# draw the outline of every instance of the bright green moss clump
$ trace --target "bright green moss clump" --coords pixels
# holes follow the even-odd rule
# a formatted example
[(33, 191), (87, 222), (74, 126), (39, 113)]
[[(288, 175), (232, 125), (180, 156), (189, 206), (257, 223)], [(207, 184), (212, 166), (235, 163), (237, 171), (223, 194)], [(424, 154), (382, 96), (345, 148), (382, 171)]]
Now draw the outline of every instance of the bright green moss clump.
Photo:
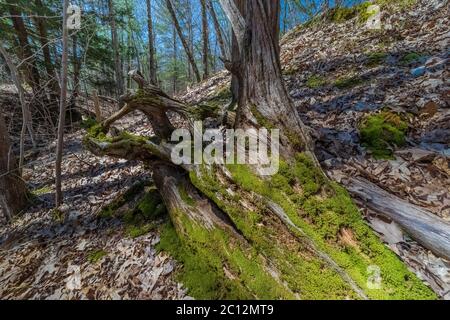
[(345, 76), (338, 78), (333, 85), (340, 89), (350, 89), (357, 86), (361, 85), (363, 82), (363, 81), (360, 77), (356, 76)]
[(411, 52), (406, 54), (401, 58), (400, 63), (404, 65), (408, 65), (418, 61), (423, 57), (421, 54), (415, 52)]
[(401, 117), (396, 114), (389, 112), (381, 112), (383, 113), (368, 116), (363, 122), (360, 128), (361, 141), (366, 148), (370, 150), (373, 156), (377, 159), (391, 159), (393, 154), (393, 148), (403, 146), (406, 142), (406, 134), (408, 127), (407, 123), (401, 119)]
[[(226, 233), (218, 229), (208, 230), (186, 218), (182, 213), (175, 214), (185, 230), (177, 233), (171, 223), (166, 224), (162, 230), (160, 242), (157, 249), (166, 251), (182, 264), (182, 269), (177, 273), (178, 279), (189, 289), (188, 294), (198, 299), (281, 299), (291, 299), (295, 297), (264, 270), (264, 263), (262, 257), (258, 256), (255, 250), (248, 248), (243, 248)], [(185, 234), (188, 236), (180, 238), (177, 234)]]
[(90, 251), (87, 257), (88, 261), (92, 264), (96, 264), (98, 262), (104, 257), (108, 254), (105, 250), (101, 249)]
[(309, 88), (314, 89), (324, 86), (326, 84), (326, 80), (322, 77), (317, 75), (313, 75), (307, 80), (306, 84)]
[[(419, 280), (415, 275), (411, 273), (395, 254), (384, 245), (365, 222), (357, 208), (346, 191), (338, 185), (328, 182), (314, 166), (311, 160), (303, 154), (299, 154), (293, 163), (282, 163), (279, 173), (268, 180), (263, 180), (255, 176), (247, 166), (231, 166), (230, 170), (237, 181), (245, 190), (254, 191), (271, 199), (282, 207), (293, 223), (302, 229), (316, 244), (319, 248), (331, 256), (351, 277), (364, 291), (372, 299), (431, 299), (436, 298), (434, 293)], [(376, 266), (380, 268), (383, 280), (381, 290), (374, 290), (367, 288), (367, 271), (370, 266)], [(316, 282), (315, 290), (320, 291), (320, 282)], [(340, 283), (335, 279), (334, 284)], [(331, 289), (329, 295), (333, 294)]]
[(375, 53), (371, 53), (368, 55), (366, 65), (369, 67), (375, 67), (381, 65), (387, 58), (388, 56), (389, 55), (383, 52), (373, 52)]

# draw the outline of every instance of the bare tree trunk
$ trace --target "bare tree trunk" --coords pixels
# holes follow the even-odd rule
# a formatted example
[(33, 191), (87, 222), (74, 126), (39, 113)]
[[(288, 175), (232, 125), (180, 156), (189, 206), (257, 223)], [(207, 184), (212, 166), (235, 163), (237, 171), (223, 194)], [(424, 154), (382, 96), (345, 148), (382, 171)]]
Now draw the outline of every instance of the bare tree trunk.
[(203, 75), (203, 79), (207, 79), (209, 76), (209, 33), (208, 22), (207, 13), (206, 0), (200, 0), (201, 5), (202, 23), (202, 27), (203, 49), (203, 56), (202, 54), (203, 62), (203, 69), (204, 73)]
[(173, 61), (173, 65), (172, 84), (172, 94), (175, 95), (177, 91), (178, 73), (177, 63), (178, 55), (177, 50), (178, 52), (177, 43), (177, 35), (175, 27), (173, 27), (172, 38), (173, 36), (173, 58), (172, 56)]
[(66, 106), (68, 74), (68, 39), (67, 18), (68, 0), (64, 0), (63, 6), (63, 30), (62, 39), (63, 43), (62, 50), (61, 73), (61, 82), (60, 105), (59, 115), (58, 132), (58, 136), (56, 152), (55, 175), (56, 195), (55, 200), (56, 208), (60, 207), (63, 201), (61, 174), (61, 169), (64, 145), (64, 136), (65, 124)]
[(155, 58), (156, 60), (155, 53), (154, 39), (153, 26), (152, 13), (151, 0), (146, 0), (147, 8), (147, 19), (148, 31), (149, 53), (149, 69), (151, 82), (153, 85), (157, 85), (157, 74), (156, 65)]
[[(43, 54), (45, 69), (47, 73), (47, 78), (52, 79), (50, 87), (52, 97), (55, 103), (57, 101), (57, 96), (60, 90), (58, 82), (54, 77), (55, 73), (55, 69), (52, 62), (50, 48), (46, 23), (44, 19), (40, 17), (35, 17), (34, 19), (37, 30), (38, 30), (40, 42)], [(42, 0), (35, 0), (36, 6), (39, 8), (43, 8)]]
[(115, 18), (115, 12), (114, 7), (113, 0), (108, 0), (109, 15), (111, 31), (111, 35), (114, 54), (115, 69), (115, 73), (117, 85), (117, 95), (119, 96), (124, 93), (124, 87), (122, 65), (120, 57), (119, 46)]
[(201, 78), (200, 73), (196, 64), (194, 56), (184, 36), (180, 25), (173, 6), (172, 1), (173, 0), (166, 0), (166, 4), (176, 30), (184, 48), (189, 62), (191, 65), (195, 75), (197, 82), (201, 82)]
[(40, 81), (40, 77), (39, 73), (28, 39), (28, 33), (20, 11), (16, 8), (18, 8), (14, 3), (14, 1), (8, 0), (9, 6), (9, 10), (13, 24), (15, 30), (19, 41), (20, 47), (20, 57), (24, 63), (27, 77), (26, 78), (27, 83), (29, 84), (35, 94), (39, 91)]
[(7, 65), (9, 69), (14, 83), (18, 91), (19, 99), (21, 104), (22, 112), (22, 126), (20, 138), (20, 145), (19, 168), (19, 172), (20, 174), (23, 167), (24, 161), (24, 142), (26, 130), (28, 130), (33, 147), (37, 146), (36, 145), (34, 133), (32, 126), (32, 119), (30, 111), (27, 103), (25, 100), (24, 90), (23, 89), (19, 74), (16, 68), (8, 54), (0, 43), (0, 53), (4, 58)]
[(27, 192), (25, 184), (21, 179), (15, 158), (12, 151), (6, 126), (3, 114), (0, 114), (0, 218), (5, 218), (9, 221), (12, 216), (20, 212), (26, 203), (27, 199)]
[(212, 0), (208, 0), (207, 6), (208, 5), (213, 22), (217, 39), (221, 51), (222, 59), (224, 59), (228, 60), (228, 56), (226, 47), (222, 32), (221, 27), (219, 22), (213, 5)]

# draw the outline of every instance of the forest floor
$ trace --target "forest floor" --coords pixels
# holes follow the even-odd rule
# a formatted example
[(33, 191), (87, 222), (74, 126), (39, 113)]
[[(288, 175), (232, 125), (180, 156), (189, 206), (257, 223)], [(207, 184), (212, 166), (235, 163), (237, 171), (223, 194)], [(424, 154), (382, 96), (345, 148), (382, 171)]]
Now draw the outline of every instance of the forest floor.
[[(355, 18), (345, 21), (317, 21), (291, 31), (283, 38), (281, 57), (287, 87), (304, 121), (310, 126), (317, 141), (317, 153), (326, 172), (345, 186), (348, 177), (362, 176), (394, 195), (450, 221), (450, 128), (449, 43), (450, 37), (448, 11), (444, 1), (418, 1), (414, 9), (383, 13), (384, 31), (366, 31)], [(176, 270), (181, 267), (170, 257), (156, 249), (159, 238), (158, 226), (165, 220), (158, 221), (157, 226), (144, 235), (131, 237), (122, 219), (102, 219), (98, 213), (137, 182), (151, 179), (148, 169), (136, 162), (95, 157), (82, 148), (83, 129), (67, 135), (63, 171), (65, 198), (64, 218), (56, 216), (53, 210), (54, 176), (53, 172), (55, 143), (51, 142), (32, 155), (25, 174), (26, 181), (39, 201), (10, 225), (0, 227), (0, 297), (12, 299), (26, 298), (33, 299), (57, 298), (70, 299), (188, 299), (187, 291), (176, 279)], [(450, 262), (437, 257), (404, 234), (396, 224), (370, 210), (361, 199), (355, 199), (367, 221), (393, 251), (442, 298), (450, 300)], [(401, 148), (386, 147), (383, 151), (385, 160), (376, 157), (378, 149), (370, 151), (360, 132), (371, 117), (398, 128), (404, 125), (405, 143)], [(223, 71), (178, 97), (190, 105), (218, 101), (217, 96), (230, 82), (229, 74)], [(119, 126), (135, 133), (149, 135), (151, 130), (144, 116), (135, 114), (121, 120)], [(0, 89), (0, 103), (11, 103), (9, 88)], [(226, 97), (218, 103), (225, 104), (229, 102)], [(105, 104), (104, 109), (110, 112), (112, 107)], [(87, 108), (93, 109), (90, 101)]]

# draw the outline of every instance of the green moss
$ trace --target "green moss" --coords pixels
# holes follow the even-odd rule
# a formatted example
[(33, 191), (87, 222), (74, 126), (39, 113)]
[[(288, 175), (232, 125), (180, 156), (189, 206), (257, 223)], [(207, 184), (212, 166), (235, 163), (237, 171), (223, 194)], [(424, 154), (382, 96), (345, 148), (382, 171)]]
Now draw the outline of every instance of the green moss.
[(31, 192), (33, 196), (38, 197), (52, 192), (52, 188), (49, 186), (45, 186), (34, 190)]
[(132, 225), (127, 226), (125, 231), (128, 236), (133, 239), (140, 237), (146, 234), (155, 229), (155, 224), (151, 223), (146, 223), (148, 224)]
[(365, 23), (373, 16), (377, 13), (375, 10), (371, 11), (368, 10), (369, 6), (373, 3), (365, 2), (355, 7), (357, 8), (358, 16), (358, 21), (361, 23)]
[[(237, 165), (228, 167), (233, 177), (244, 190), (260, 194), (279, 204), (288, 215), (290, 219), (312, 239), (318, 247), (332, 257), (354, 280), (371, 299), (431, 299), (436, 298), (433, 292), (405, 267), (398, 257), (385, 246), (365, 223), (361, 215), (346, 191), (338, 185), (328, 182), (314, 166), (311, 160), (301, 153), (292, 163), (282, 164), (280, 172), (269, 180), (263, 180), (255, 176), (247, 166)], [(225, 195), (220, 188), (209, 188), (210, 196), (214, 196), (220, 207), (227, 211), (241, 231), (256, 244), (273, 254), (290, 287), (299, 289), (305, 296), (313, 298), (342, 298), (344, 294), (351, 296), (351, 290), (345, 287), (339, 277), (333, 277), (333, 273), (318, 260), (311, 259), (311, 265), (291, 253), (289, 258), (283, 255), (283, 248), (278, 248), (278, 253), (270, 252), (270, 247), (265, 245), (264, 239), (269, 231), (258, 228), (254, 222), (264, 217), (263, 213), (239, 213), (231, 207), (221, 206), (222, 201), (217, 199), (217, 194)], [(381, 269), (383, 281), (381, 290), (372, 290), (367, 288), (367, 268), (374, 265)], [(350, 230), (354, 238), (354, 244), (343, 241), (338, 234), (345, 228)], [(211, 182), (202, 175), (203, 183), (195, 183), (203, 189)], [(308, 273), (304, 278), (300, 276), (306, 269)], [(326, 277), (326, 284), (321, 281), (320, 277)], [(283, 267), (284, 258), (288, 266)], [(295, 270), (296, 277), (291, 271)]]
[(328, 15), (328, 19), (333, 22), (336, 23), (342, 23), (352, 19), (357, 16), (357, 12), (354, 7), (339, 7), (331, 10), (330, 11)]
[(376, 4), (380, 5), (380, 7), (384, 9), (390, 6), (393, 6), (400, 9), (407, 9), (411, 7), (418, 2), (416, 1), (418, 0), (376, 0), (375, 3)]
[(317, 75), (313, 75), (307, 80), (306, 84), (309, 88), (314, 89), (324, 86), (328, 82), (322, 77)]
[(383, 63), (384, 63), (388, 56), (388, 54), (384, 52), (374, 52), (369, 54), (368, 53), (366, 65), (369, 67), (375, 67), (380, 65)]
[(273, 124), (264, 116), (260, 113), (256, 106), (251, 106), (250, 110), (260, 126), (270, 130), (275, 128)]
[(420, 59), (424, 56), (420, 54), (415, 52), (411, 52), (406, 54), (400, 59), (400, 63), (404, 65), (408, 65), (413, 63), (416, 62), (420, 61)]
[(393, 154), (392, 148), (396, 146), (398, 147), (404, 145), (406, 141), (405, 137), (408, 127), (407, 123), (401, 119), (401, 117), (393, 113), (384, 111), (378, 114), (368, 116), (361, 124), (360, 129), (361, 140), (364, 146), (370, 150), (373, 156), (377, 159), (391, 159)]
[(165, 207), (156, 188), (152, 187), (145, 191), (145, 195), (139, 202), (137, 206), (123, 215), (122, 219), (126, 226), (126, 230), (125, 231), (128, 236), (132, 238), (136, 238), (146, 234), (155, 228), (155, 221), (163, 216), (166, 212)]
[(184, 185), (180, 185), (178, 189), (181, 197), (184, 202), (190, 206), (195, 206), (196, 202), (188, 193)]
[(65, 219), (65, 213), (60, 210), (56, 208), (50, 212), (51, 218), (55, 221), (59, 223), (63, 223)]
[(143, 181), (135, 184), (122, 195), (106, 206), (100, 211), (99, 216), (107, 219), (116, 217), (118, 210), (127, 204), (136, 201), (136, 197), (141, 197), (135, 206), (119, 217), (125, 225), (125, 232), (129, 237), (134, 238), (144, 235), (154, 229), (156, 225), (155, 221), (163, 217), (166, 212), (166, 209), (156, 188), (151, 186), (148, 181)]
[[(182, 263), (182, 268), (177, 273), (177, 279), (186, 286), (190, 295), (198, 299), (266, 299), (293, 299), (293, 295), (271, 277), (263, 267), (263, 260), (255, 251), (249, 248), (243, 248), (240, 243), (236, 242), (226, 233), (218, 229), (208, 230), (190, 220), (180, 212), (174, 214), (184, 229), (177, 232), (171, 223), (166, 224), (162, 230), (160, 242), (157, 246), (159, 250), (167, 251), (178, 261)], [(178, 234), (185, 235), (180, 238)]]
[(104, 257), (108, 254), (105, 250), (101, 249), (97, 249), (88, 253), (87, 259), (91, 264), (95, 264), (97, 263)]
[(339, 78), (334, 82), (334, 86), (335, 86), (340, 89), (349, 89), (360, 85), (364, 82), (363, 81), (359, 76), (344, 76)]
[(207, 118), (217, 118), (221, 109), (226, 105), (230, 103), (232, 96), (231, 91), (229, 85), (225, 85), (220, 87), (214, 95), (206, 100), (192, 107), (190, 111), (193, 116), (198, 120), (203, 120)]
[(135, 199), (138, 195), (142, 193), (145, 187), (150, 185), (149, 181), (139, 181), (132, 186), (125, 192), (119, 197), (109, 204), (103, 207), (100, 211), (98, 215), (102, 218), (113, 218), (116, 211), (127, 203)]

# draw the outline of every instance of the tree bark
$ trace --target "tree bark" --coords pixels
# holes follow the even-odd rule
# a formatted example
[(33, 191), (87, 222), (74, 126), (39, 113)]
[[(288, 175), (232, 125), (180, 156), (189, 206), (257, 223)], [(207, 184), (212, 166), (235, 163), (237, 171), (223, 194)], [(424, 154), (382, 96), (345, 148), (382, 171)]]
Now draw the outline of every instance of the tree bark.
[(189, 62), (192, 67), (194, 74), (198, 83), (199, 81), (200, 83), (201, 79), (200, 72), (199, 72), (193, 53), (189, 47), (185, 37), (184, 36), (180, 25), (171, 0), (166, 0), (166, 5), (173, 22), (176, 30), (184, 48)]
[(55, 204), (57, 208), (60, 207), (63, 201), (61, 174), (61, 169), (64, 145), (64, 139), (65, 121), (66, 109), (67, 87), (68, 77), (67, 73), (68, 69), (68, 37), (67, 18), (68, 0), (64, 0), (63, 7), (63, 24), (62, 28), (63, 30), (62, 39), (63, 43), (62, 50), (61, 73), (61, 83), (60, 104), (58, 128), (58, 134), (56, 154), (55, 173), (55, 183), (56, 189)]
[(11, 13), (11, 19), (19, 41), (20, 47), (20, 57), (22, 60), (26, 74), (26, 81), (30, 86), (36, 95), (39, 91), (40, 81), (40, 77), (39, 73), (30, 45), (28, 38), (29, 38), (28, 32), (20, 12), (17, 8), (18, 8), (14, 3), (14, 1), (8, 0), (8, 3), (10, 3), (9, 10), (10, 15)]
[(209, 30), (208, 26), (207, 9), (206, 0), (200, 0), (201, 7), (202, 23), (202, 28), (203, 48), (203, 52), (202, 56), (203, 62), (203, 78), (204, 80), (208, 78), (209, 76)]
[(220, 51), (221, 49), (222, 60), (229, 60), (227, 51), (225, 43), (223, 36), (221, 27), (219, 22), (213, 5), (212, 0), (207, 0), (208, 2), (207, 4), (212, 18), (218, 43), (219, 43)]
[(12, 217), (23, 209), (27, 200), (27, 191), (24, 182), (21, 180), (16, 160), (12, 151), (8, 134), (3, 114), (0, 114), (0, 218), (2, 217), (9, 221)]
[(153, 28), (152, 11), (152, 5), (151, 0), (146, 0), (147, 10), (147, 21), (148, 31), (149, 53), (149, 71), (151, 83), (154, 85), (157, 85), (157, 72), (156, 68), (154, 38)]
[(19, 172), (20, 174), (23, 167), (24, 159), (24, 142), (26, 130), (28, 130), (33, 147), (37, 146), (36, 145), (34, 131), (32, 127), (32, 119), (30, 111), (28, 105), (26, 101), (24, 92), (18, 71), (8, 54), (0, 43), (0, 54), (4, 57), (5, 61), (8, 66), (14, 83), (18, 91), (19, 99), (21, 105), (22, 111), (22, 126), (20, 138), (20, 144), (19, 167)]
[(117, 96), (123, 95), (124, 91), (124, 82), (122, 67), (122, 63), (120, 57), (120, 51), (117, 32), (116, 26), (115, 15), (113, 0), (108, 0), (109, 16), (111, 32), (111, 36), (113, 48), (114, 56), (115, 69), (115, 73), (117, 85)]

